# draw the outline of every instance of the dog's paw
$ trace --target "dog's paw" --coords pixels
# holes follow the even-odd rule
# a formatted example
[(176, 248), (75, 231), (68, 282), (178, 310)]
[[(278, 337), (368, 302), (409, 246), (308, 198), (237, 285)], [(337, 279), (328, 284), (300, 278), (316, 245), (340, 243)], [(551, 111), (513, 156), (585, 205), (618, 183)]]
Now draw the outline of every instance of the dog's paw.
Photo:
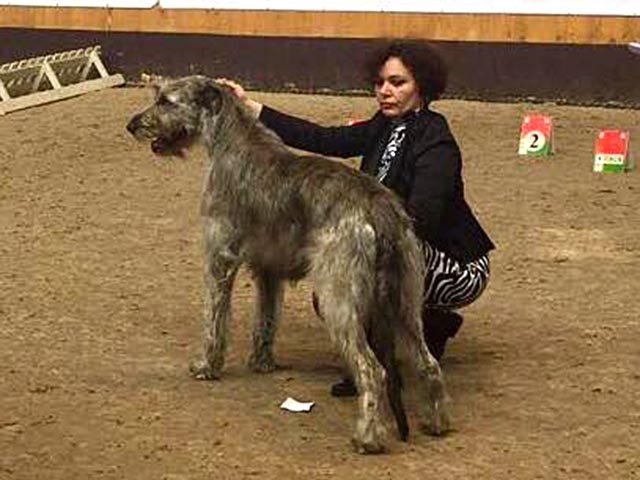
[(433, 436), (441, 436), (447, 433), (450, 429), (450, 420), (443, 400), (439, 400), (434, 402), (433, 406), (426, 412), (424, 421), (421, 427), (424, 432)]
[(377, 454), (387, 452), (388, 434), (388, 430), (383, 423), (371, 421), (367, 422), (360, 420), (357, 424), (356, 430), (351, 442), (357, 453), (364, 454)]
[(199, 360), (197, 361), (192, 361), (189, 366), (189, 370), (190, 374), (194, 379), (201, 380), (214, 380), (219, 379), (220, 375), (219, 370), (215, 369), (205, 360)]
[(387, 449), (384, 443), (375, 441), (362, 441), (354, 437), (351, 442), (356, 452), (360, 454), (378, 454), (385, 453)]
[(351, 442), (356, 452), (360, 454), (379, 454), (387, 452), (387, 446), (385, 441), (380, 438), (365, 438), (353, 437)]
[(252, 354), (248, 361), (248, 367), (253, 371), (259, 373), (270, 373), (276, 370), (277, 366), (274, 359), (272, 355), (258, 355)]

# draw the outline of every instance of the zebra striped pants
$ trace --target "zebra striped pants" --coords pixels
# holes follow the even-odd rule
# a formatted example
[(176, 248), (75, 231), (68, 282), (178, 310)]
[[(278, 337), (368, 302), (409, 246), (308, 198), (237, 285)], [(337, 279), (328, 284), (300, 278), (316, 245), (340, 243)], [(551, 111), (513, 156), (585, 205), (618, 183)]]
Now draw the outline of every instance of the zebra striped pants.
[(461, 263), (442, 252), (423, 242), (423, 248), (426, 260), (427, 272), (425, 280), (425, 294), (424, 307), (454, 310), (469, 305), (481, 295), (487, 284), (490, 276), (489, 259), (486, 255), (468, 263)]

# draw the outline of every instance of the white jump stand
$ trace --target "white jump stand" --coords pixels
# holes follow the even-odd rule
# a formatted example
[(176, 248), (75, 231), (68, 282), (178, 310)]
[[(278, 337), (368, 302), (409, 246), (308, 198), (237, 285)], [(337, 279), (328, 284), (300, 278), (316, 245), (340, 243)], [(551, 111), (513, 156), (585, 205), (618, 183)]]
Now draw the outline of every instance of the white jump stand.
[[(109, 75), (99, 56), (100, 52), (100, 46), (92, 46), (86, 48), (56, 53), (44, 56), (25, 59), (0, 65), (0, 116), (13, 111), (51, 102), (83, 94), (89, 92), (124, 84), (125, 80), (121, 74)], [(98, 78), (88, 79), (93, 67), (98, 72)]]

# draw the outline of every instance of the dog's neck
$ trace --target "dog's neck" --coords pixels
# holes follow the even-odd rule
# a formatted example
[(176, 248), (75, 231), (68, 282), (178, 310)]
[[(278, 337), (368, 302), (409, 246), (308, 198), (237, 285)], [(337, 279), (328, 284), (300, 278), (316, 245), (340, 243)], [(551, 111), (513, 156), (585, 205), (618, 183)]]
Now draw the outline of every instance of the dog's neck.
[(216, 114), (206, 113), (203, 121), (202, 140), (209, 154), (211, 161), (217, 163), (232, 162), (228, 166), (234, 168), (239, 160), (244, 164), (253, 157), (251, 150), (260, 150), (262, 145), (269, 144), (271, 149), (286, 149), (281, 140), (257, 120), (245, 106), (230, 93), (222, 90), (220, 111)]
[[(229, 192), (228, 185), (243, 186), (242, 176), (253, 175), (267, 167), (272, 158), (264, 152), (286, 152), (287, 148), (277, 136), (254, 118), (244, 106), (227, 92), (223, 92), (222, 104), (218, 113), (209, 113), (203, 118), (201, 140), (208, 152), (209, 162), (205, 177), (203, 203), (200, 208), (203, 215), (207, 215), (212, 206), (209, 201), (225, 202), (229, 200), (226, 196)], [(244, 195), (234, 191), (234, 203), (243, 198), (251, 198), (250, 194)]]

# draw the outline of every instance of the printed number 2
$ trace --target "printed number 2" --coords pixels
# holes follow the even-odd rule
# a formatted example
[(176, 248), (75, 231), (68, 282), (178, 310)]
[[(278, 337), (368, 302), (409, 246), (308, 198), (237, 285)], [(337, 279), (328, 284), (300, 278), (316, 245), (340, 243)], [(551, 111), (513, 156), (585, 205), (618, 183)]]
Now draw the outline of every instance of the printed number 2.
[(542, 132), (536, 131), (532, 131), (527, 134), (526, 140), (527, 144), (527, 150), (532, 153), (541, 152), (545, 147), (547, 141), (545, 136)]

